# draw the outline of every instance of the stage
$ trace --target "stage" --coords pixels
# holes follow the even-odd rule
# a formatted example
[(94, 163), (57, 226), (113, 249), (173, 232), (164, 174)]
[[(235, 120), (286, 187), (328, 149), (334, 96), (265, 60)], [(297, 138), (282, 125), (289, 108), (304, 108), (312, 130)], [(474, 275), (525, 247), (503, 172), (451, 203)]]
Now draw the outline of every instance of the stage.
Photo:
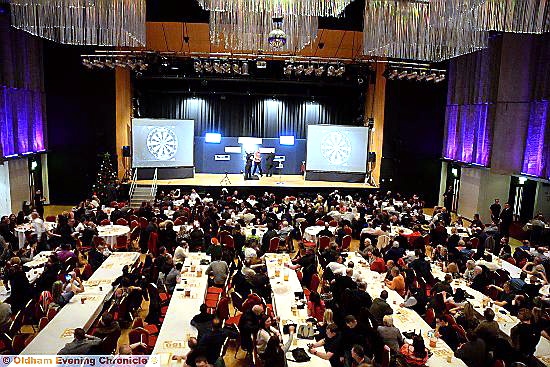
[[(194, 178), (158, 180), (157, 182), (158, 186), (198, 187), (255, 187), (291, 188), (304, 189), (313, 188), (324, 189), (328, 188), (335, 189), (373, 189), (376, 187), (362, 183), (337, 182), (321, 181), (305, 181), (302, 175), (278, 175), (271, 177), (265, 177), (265, 175), (258, 180), (245, 180), (242, 174), (228, 174), (230, 183), (222, 182), (224, 178), (225, 174), (212, 174), (196, 173)], [(151, 185), (153, 180), (137, 180), (137, 185)]]

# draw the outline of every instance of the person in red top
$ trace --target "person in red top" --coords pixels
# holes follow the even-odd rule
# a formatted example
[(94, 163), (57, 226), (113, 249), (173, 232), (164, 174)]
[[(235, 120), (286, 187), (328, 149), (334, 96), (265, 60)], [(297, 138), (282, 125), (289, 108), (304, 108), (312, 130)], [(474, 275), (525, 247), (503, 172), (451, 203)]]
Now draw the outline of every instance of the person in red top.
[(309, 302), (308, 300), (307, 308), (308, 316), (315, 318), (317, 321), (322, 322), (323, 320), (325, 309), (325, 305), (323, 300), (321, 300), (320, 295), (316, 292), (312, 292), (309, 297)]
[(373, 255), (376, 259), (371, 263), (370, 268), (370, 270), (373, 271), (380, 273), (384, 273), (387, 271), (386, 266), (384, 260), (380, 255), (379, 251), (373, 251)]

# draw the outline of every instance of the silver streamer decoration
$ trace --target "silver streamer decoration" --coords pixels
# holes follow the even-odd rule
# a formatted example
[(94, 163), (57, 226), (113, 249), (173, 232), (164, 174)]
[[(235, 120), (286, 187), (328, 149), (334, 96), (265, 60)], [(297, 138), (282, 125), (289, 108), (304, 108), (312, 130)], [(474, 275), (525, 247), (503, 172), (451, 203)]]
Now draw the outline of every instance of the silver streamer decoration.
[[(268, 41), (269, 34), (275, 27), (273, 20), (274, 16), (270, 13), (259, 13), (244, 11), (238, 11), (234, 13), (226, 11), (211, 11), (210, 16), (210, 37), (212, 44), (218, 45), (222, 45), (231, 50), (272, 50), (271, 46)], [(285, 46), (275, 51), (288, 50), (297, 51), (303, 48), (312, 42), (317, 37), (318, 23), (318, 18), (314, 16), (305, 16), (287, 15), (283, 16), (282, 29), (286, 34), (287, 40)]]
[(11, 0), (12, 26), (37, 36), (65, 44), (111, 46), (138, 47), (146, 45), (146, 0)]
[(354, 0), (198, 0), (198, 2), (204, 9), (212, 11), (226, 11), (232, 13), (243, 11), (251, 13), (264, 13), (284, 15), (309, 16), (338, 16), (343, 12), (347, 5)]
[(210, 10), (210, 38), (212, 43), (216, 45), (223, 45), (227, 48), (235, 50), (273, 50), (268, 42), (268, 35), (275, 27), (272, 22), (274, 17), (283, 17), (282, 30), (287, 34), (287, 41), (285, 46), (275, 51), (284, 50), (298, 51), (314, 41), (317, 35), (319, 16), (339, 16), (352, 0), (197, 0), (203, 8)]
[(430, 61), (440, 61), (478, 50), (487, 47), (489, 30), (528, 33), (541, 33), (549, 30), (550, 4), (545, 0), (378, 0), (366, 0), (364, 19), (364, 55)]

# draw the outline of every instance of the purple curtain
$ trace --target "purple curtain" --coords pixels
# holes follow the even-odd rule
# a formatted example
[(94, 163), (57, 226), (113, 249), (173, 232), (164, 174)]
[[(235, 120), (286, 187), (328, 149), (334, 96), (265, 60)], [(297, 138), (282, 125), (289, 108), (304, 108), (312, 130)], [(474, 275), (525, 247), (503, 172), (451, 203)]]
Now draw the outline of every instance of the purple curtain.
[(531, 102), (531, 107), (525, 148), (523, 160), (523, 168), (522, 173), (539, 177), (550, 178), (550, 128), (549, 101)]
[(0, 154), (5, 157), (24, 153), (41, 151), (46, 149), (45, 124), (45, 117), (42, 56), (42, 42), (36, 37), (31, 36), (24, 32), (10, 28), (8, 15), (0, 15)]

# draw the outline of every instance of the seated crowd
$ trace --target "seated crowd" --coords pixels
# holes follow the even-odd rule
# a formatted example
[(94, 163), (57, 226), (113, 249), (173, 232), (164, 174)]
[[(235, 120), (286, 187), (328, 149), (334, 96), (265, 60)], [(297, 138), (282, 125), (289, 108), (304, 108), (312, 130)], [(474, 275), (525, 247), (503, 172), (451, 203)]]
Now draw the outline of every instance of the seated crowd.
[[(328, 361), (333, 367), (383, 365), (385, 353), (407, 365), (424, 365), (431, 355), (421, 336), (409, 334), (393, 325), (394, 308), (387, 302), (389, 292), (397, 292), (404, 300), (400, 306), (414, 310), (432, 327), (436, 336), (442, 339), (467, 366), (491, 366), (498, 362), (534, 364), (535, 349), (541, 337), (550, 338), (549, 297), (540, 295), (540, 288), (546, 285), (550, 262), (545, 247), (532, 248), (528, 240), (513, 251), (499, 224), (483, 225), (477, 216), (468, 229), (459, 217), (454, 223), (446, 208), (437, 207), (431, 216), (424, 214), (424, 202), (416, 195), (411, 198), (392, 193), (345, 196), (336, 191), (327, 196), (279, 197), (270, 192), (257, 197), (223, 190), (218, 197), (200, 195), (194, 190), (188, 195), (162, 192), (154, 203), (144, 203), (137, 209), (111, 202), (113, 210), (107, 215), (96, 196), (55, 217), (56, 227), (48, 230), (37, 212), (3, 217), (0, 226), (0, 261), (5, 286), (11, 290), (9, 297), (0, 307), (0, 326), (5, 332), (20, 333), (13, 329), (14, 316), (20, 311), (30, 312), (36, 321), (67, 304), (74, 295), (84, 291), (84, 283), (114, 251), (133, 250), (142, 252), (139, 264), (128, 266), (112, 285), (115, 290), (101, 317), (88, 332), (80, 328), (74, 330), (74, 340), (61, 350), (59, 354), (89, 354), (115, 351), (122, 328), (138, 328), (153, 336), (158, 334), (170, 297), (181, 277), (183, 264), (190, 252), (206, 252), (212, 259), (206, 271), (210, 287), (219, 287), (230, 299), (239, 316), (234, 319), (219, 306), (204, 304), (191, 322), (199, 334), (188, 341), (190, 352), (184, 356), (175, 356), (190, 366), (218, 365), (227, 339), (238, 339), (243, 350), (270, 365), (285, 367), (285, 356), (297, 331), (292, 325), (288, 331), (290, 337), (284, 345), (278, 319), (271, 305), (272, 294), (264, 254), (279, 251), (292, 253), (292, 261), (285, 266), (298, 273), (307, 296), (307, 311), (317, 330), (307, 352)], [(486, 295), (489, 300), (520, 320), (508, 336), (502, 333), (493, 309), (475, 310), (469, 300), (471, 296), (461, 288), (452, 287), (454, 279), (465, 278), (469, 287)], [(385, 275), (385, 289), (379, 294), (368, 294), (368, 279), (360, 279), (353, 262), (346, 259), (354, 238), (353, 247), (373, 271)], [(121, 246), (108, 245), (100, 236), (97, 228), (106, 222), (130, 226), (129, 241)], [(52, 251), (40, 276), (31, 283), (28, 278), (26, 264), (42, 251)], [(119, 353), (151, 353), (154, 343), (130, 339), (130, 344), (119, 347)], [(521, 268), (519, 278), (512, 278), (497, 265), (504, 261)], [(30, 224), (22, 248), (15, 229), (25, 222)], [(140, 312), (144, 301), (148, 301), (147, 314), (143, 320), (134, 317)], [(306, 229), (313, 226), (323, 227), (314, 237), (306, 236)]]

